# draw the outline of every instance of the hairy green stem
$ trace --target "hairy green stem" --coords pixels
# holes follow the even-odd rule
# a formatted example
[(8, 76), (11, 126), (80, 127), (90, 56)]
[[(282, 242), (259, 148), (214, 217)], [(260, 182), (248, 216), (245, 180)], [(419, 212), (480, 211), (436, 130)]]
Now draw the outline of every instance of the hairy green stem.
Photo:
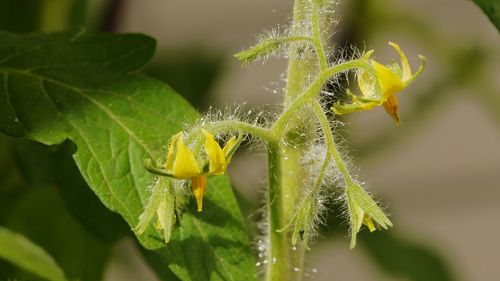
[(294, 114), (299, 110), (313, 98), (315, 98), (326, 82), (334, 75), (351, 69), (361, 68), (367, 71), (375, 77), (375, 74), (373, 69), (365, 60), (357, 59), (333, 66), (321, 72), (318, 76), (305, 91), (295, 98), (293, 102), (288, 106), (271, 128), (271, 132), (277, 135), (282, 134), (285, 129), (287, 124)]
[[(233, 120), (221, 120), (223, 121), (218, 121), (200, 125), (192, 128), (188, 134), (186, 141), (188, 143), (195, 142), (193, 150), (197, 156), (201, 149), (203, 144), (202, 139), (201, 129), (205, 129), (209, 131), (234, 133), (235, 132), (241, 134), (249, 134), (260, 139), (270, 142), (277, 143), (278, 139), (275, 134), (272, 134), (269, 129), (252, 124), (241, 121)], [(153, 171), (153, 173), (159, 174), (157, 173)]]
[[(327, 59), (320, 35), (322, 28), (319, 16), (320, 2), (305, 0), (295, 0), (294, 15), (292, 26), (292, 36), (300, 36), (308, 33), (307, 26), (303, 23), (309, 19), (312, 30), (312, 43), (316, 52), (307, 52), (304, 45), (296, 44), (290, 45), (288, 74), (284, 105), (284, 111), (273, 126), (269, 129), (269, 133), (280, 140), (278, 143), (268, 143), (269, 176), (268, 205), (269, 242), (268, 257), (265, 280), (269, 281), (292, 280), (299, 281), (303, 279), (305, 246), (302, 241), (292, 248), (290, 244), (290, 231), (286, 225), (294, 216), (299, 199), (304, 195), (307, 186), (313, 186), (313, 193), (318, 191), (332, 157), (347, 183), (352, 180), (335, 145), (328, 120), (319, 103), (317, 97), (325, 83), (334, 75), (351, 69), (362, 68), (375, 77), (374, 70), (364, 58), (343, 63), (329, 68)], [(316, 136), (315, 123), (315, 117), (319, 119), (325, 138), (328, 151), (317, 178), (312, 185), (309, 170), (303, 167), (300, 161)], [(307, 105), (312, 103), (313, 113)], [(316, 77), (311, 83), (308, 77)], [(296, 116), (300, 111), (300, 119)]]
[[(265, 281), (302, 281), (303, 269), (303, 260), (305, 248), (301, 244), (294, 248), (291, 247), (289, 230), (279, 231), (285, 227), (287, 221), (293, 216), (299, 197), (303, 192), (305, 185), (304, 179), (307, 178), (307, 173), (301, 165), (301, 158), (311, 135), (309, 130), (304, 132), (308, 126), (304, 122), (307, 117), (302, 120), (290, 116), (287, 121), (287, 132), (271, 130), (271, 134), (282, 140), (277, 144), (268, 144), (269, 177), (268, 204), (268, 233), (269, 237), (268, 260), (265, 276)], [(287, 74), (287, 82), (284, 103), (285, 110), (294, 103), (295, 99), (300, 96), (303, 90), (307, 87), (309, 75), (317, 73), (317, 65), (314, 54), (304, 54), (305, 45), (299, 43), (289, 45), (289, 64)], [(310, 0), (295, 0), (292, 26), (291, 31), (292, 36), (301, 36), (307, 33), (307, 27), (303, 24), (306, 20), (310, 20)]]
[(202, 126), (209, 131), (224, 132), (236, 132), (248, 134), (267, 141), (268, 142), (278, 142), (276, 135), (272, 134), (269, 129), (265, 128), (252, 124), (241, 121), (227, 120), (222, 120), (224, 121), (219, 121), (206, 124)]
[(315, 114), (319, 121), (325, 139), (325, 143), (327, 148), (327, 155), (330, 155), (333, 159), (335, 163), (337, 168), (342, 174), (347, 187), (353, 180), (341, 156), (341, 155), (336, 146), (333, 135), (330, 128), (330, 124), (327, 117), (324, 112), (321, 106), (316, 99), (311, 105)]
[(268, 239), (269, 247), (267, 257), (268, 260), (265, 275), (266, 281), (289, 281), (289, 252), (288, 243), (289, 245), (288, 233), (279, 231), (285, 224), (285, 217), (283, 214), (283, 203), (281, 175), (281, 157), (279, 144), (268, 144), (268, 184), (267, 205), (268, 211), (267, 216), (269, 228), (268, 229)]
[(315, 46), (316, 51), (318, 60), (320, 65), (320, 70), (323, 71), (328, 68), (328, 64), (323, 45), (321, 41), (320, 31), (319, 24), (319, 6), (317, 2), (313, 0), (312, 22), (313, 38), (313, 42)]
[[(314, 66), (312, 62), (308, 64), (305, 60), (300, 60), (299, 58), (304, 50), (304, 47), (299, 44), (290, 45), (289, 56), (289, 61), (287, 75), (287, 80), (285, 102), (285, 108), (301, 93), (304, 88), (306, 82), (305, 78), (312, 71)], [(309, 18), (309, 13), (310, 1), (306, 0), (296, 0), (294, 5), (293, 20), (291, 30), (292, 35), (299, 36), (307, 33), (307, 30), (303, 23)]]
[(314, 39), (310, 37), (306, 36), (286, 36), (288, 37), (283, 37), (273, 38), (276, 40), (282, 43), (289, 42), (298, 42), (302, 41), (312, 43), (314, 44)]

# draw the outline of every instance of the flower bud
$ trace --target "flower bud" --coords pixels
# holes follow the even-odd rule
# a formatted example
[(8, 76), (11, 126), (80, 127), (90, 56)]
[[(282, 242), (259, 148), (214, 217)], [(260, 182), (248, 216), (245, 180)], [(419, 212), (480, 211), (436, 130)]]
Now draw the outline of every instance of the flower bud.
[(310, 194), (298, 205), (293, 221), (292, 244), (295, 245), (298, 241), (299, 237), (303, 241), (307, 248), (307, 243), (311, 236), (313, 235), (317, 225), (320, 212), (322, 206), (317, 198), (317, 194)]
[(376, 228), (374, 222), (384, 229), (387, 229), (393, 226), (391, 222), (377, 204), (363, 188), (359, 184), (352, 182), (345, 188), (348, 210), (350, 216), (351, 234), (351, 240), (350, 249), (354, 248), (356, 243), (356, 236), (364, 223), (372, 233)]
[(289, 41), (285, 38), (270, 38), (260, 42), (256, 45), (247, 50), (242, 51), (234, 55), (234, 56), (244, 64), (248, 64), (254, 61), (265, 57), (271, 54), (275, 51), (279, 49), (283, 45)]

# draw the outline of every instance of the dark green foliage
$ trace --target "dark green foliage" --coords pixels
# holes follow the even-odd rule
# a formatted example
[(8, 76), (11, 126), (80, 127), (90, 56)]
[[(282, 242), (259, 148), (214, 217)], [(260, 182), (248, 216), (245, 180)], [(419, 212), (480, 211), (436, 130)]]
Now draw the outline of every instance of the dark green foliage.
[(390, 232), (379, 232), (369, 233), (365, 231), (360, 240), (363, 247), (379, 268), (391, 275), (399, 278), (403, 277), (404, 280), (421, 281), (449, 281), (456, 280), (445, 263), (434, 251), (423, 245), (404, 238), (398, 237)]
[[(7, 166), (10, 176), (0, 178), (0, 204), (8, 207), (3, 209), (0, 218), (0, 223), (25, 236), (48, 252), (62, 268), (68, 277), (83, 280), (99, 280), (102, 276), (112, 244), (93, 234), (99, 233), (99, 228), (93, 229), (84, 228), (67, 208), (69, 201), (64, 201), (61, 195), (65, 187), (57, 184), (56, 180), (61, 174), (60, 168), (65, 168), (56, 165), (60, 147), (49, 147), (26, 140), (16, 140), (0, 135), (0, 167), (3, 171)], [(33, 280), (35, 277), (14, 267), (3, 264), (0, 269), (5, 278), (14, 277), (18, 280)], [(111, 212), (101, 207), (105, 212), (93, 218), (96, 225), (103, 227), (106, 222), (111, 230), (117, 223), (109, 221), (108, 217)], [(88, 211), (90, 207), (98, 201), (94, 194), (91, 198), (82, 198), (78, 203), (82, 211)], [(75, 174), (76, 180), (81, 179), (81, 175)], [(114, 217), (120, 224), (121, 219)]]
[[(396, 228), (385, 231), (380, 231), (370, 232), (364, 226), (358, 235), (359, 249), (364, 251), (368, 256), (373, 264), (387, 275), (406, 280), (417, 281), (453, 281), (457, 280), (445, 258), (443, 258), (439, 252), (435, 251), (426, 243), (409, 239), (404, 236), (397, 235), (395, 232)], [(322, 229), (322, 235), (334, 237), (342, 236), (349, 230), (339, 226), (341, 220), (338, 216), (341, 212), (338, 205), (334, 205), (329, 208), (326, 224), (326, 227)], [(398, 225), (397, 220), (394, 225)]]
[(35, 189), (28, 192), (12, 211), (6, 223), (8, 227), (23, 234), (35, 243), (43, 247), (58, 263), (70, 279), (79, 279), (83, 281), (100, 280), (102, 276), (110, 250), (110, 245), (100, 240), (96, 237), (92, 235), (79, 225), (77, 221), (66, 211), (62, 199), (55, 188), (48, 187)]
[[(54, 261), (44, 250), (27, 239), (23, 236), (8, 229), (0, 226), (0, 257), (4, 258), (13, 263), (41, 277), (43, 277), (51, 281), (62, 281), (66, 280), (62, 271)], [(0, 278), (6, 279), (8, 276), (1, 276), (7, 273), (0, 273)], [(3, 267), (0, 265), (0, 270), (5, 271), (1, 267)]]
[[(33, 34), (21, 36), (8, 33), (0, 33), (0, 131), (10, 136), (27, 138), (46, 144), (58, 144), (68, 139), (77, 146), (73, 157), (86, 182), (106, 207), (122, 216), (130, 227), (134, 227), (148, 199), (153, 178), (143, 167), (144, 159), (164, 157), (165, 146), (172, 134), (181, 130), (183, 125), (194, 121), (198, 114), (190, 105), (166, 85), (138, 73), (154, 52), (155, 41), (143, 35), (110, 35), (104, 34), (88, 35), (81, 31), (47, 34)], [(214, 178), (209, 181), (205, 213), (194, 213), (194, 206), (189, 205), (174, 234), (174, 240), (166, 247), (156, 230), (152, 226), (139, 239), (142, 245), (159, 253), (164, 266), (168, 266), (183, 280), (217, 280), (224, 279), (255, 280), (256, 276), (241, 215), (227, 179)], [(121, 226), (112, 233), (96, 225), (89, 216), (99, 216), (99, 207), (87, 215), (78, 209), (77, 200), (93, 198), (90, 194), (82, 191), (83, 183), (67, 175), (75, 171), (65, 159), (50, 164), (58, 167), (59, 175), (53, 176), (44, 171), (43, 157), (39, 155), (37, 164), (43, 171), (34, 173), (34, 177), (54, 177), (56, 184), (71, 185), (76, 191), (61, 192), (69, 208), (87, 227), (96, 228), (97, 235), (107, 241), (114, 240), (125, 232)], [(43, 217), (49, 219), (54, 214), (50, 213)]]

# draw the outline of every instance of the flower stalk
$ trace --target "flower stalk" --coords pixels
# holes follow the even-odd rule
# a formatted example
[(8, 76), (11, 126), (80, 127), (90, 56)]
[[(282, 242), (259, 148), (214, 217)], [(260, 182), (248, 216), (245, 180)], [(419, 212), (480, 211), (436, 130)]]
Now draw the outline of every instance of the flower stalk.
[[(165, 159), (156, 165), (150, 160), (145, 161), (145, 169), (160, 177), (135, 231), (139, 234), (144, 232), (156, 215), (158, 229), (163, 231), (164, 241), (169, 242), (176, 215), (185, 201), (184, 194), (176, 187), (190, 187), (197, 203), (198, 211), (202, 211), (207, 176), (216, 176), (224, 173), (241, 141), (248, 135), (265, 141), (267, 147), (268, 173), (268, 183), (266, 195), (266, 260), (258, 264), (264, 264), (264, 281), (301, 281), (304, 276), (304, 258), (308, 243), (319, 223), (327, 186), (335, 184), (342, 188), (351, 227), (351, 248), (355, 247), (357, 234), (364, 224), (370, 231), (393, 226), (391, 222), (377, 204), (352, 175), (335, 141), (332, 131), (332, 125), (320, 101), (324, 85), (341, 73), (356, 71), (360, 93), (356, 95), (347, 89), (346, 94), (350, 102), (340, 101), (334, 104), (332, 111), (337, 114), (366, 110), (382, 105), (394, 120), (399, 121), (396, 93), (407, 87), (422, 71), (425, 65), (425, 58), (421, 57), (422, 65), (413, 75), (406, 57), (397, 44), (390, 43), (400, 56), (400, 64), (383, 65), (371, 58), (373, 51), (369, 51), (359, 58), (335, 64), (328, 61), (328, 53), (323, 36), (328, 29), (328, 22), (324, 17), (324, 11), (331, 9), (335, 2), (331, 0), (296, 0), (290, 34), (266, 39), (249, 49), (234, 55), (245, 64), (266, 57), (288, 46), (289, 61), (282, 113), (271, 126), (261, 126), (257, 122), (229, 119), (203, 121), (184, 132), (180, 132), (172, 137)], [(321, 153), (310, 153), (316, 148), (321, 149)], [(340, 181), (331, 183), (332, 176)], [(305, 159), (309, 159), (310, 164), (305, 164)]]

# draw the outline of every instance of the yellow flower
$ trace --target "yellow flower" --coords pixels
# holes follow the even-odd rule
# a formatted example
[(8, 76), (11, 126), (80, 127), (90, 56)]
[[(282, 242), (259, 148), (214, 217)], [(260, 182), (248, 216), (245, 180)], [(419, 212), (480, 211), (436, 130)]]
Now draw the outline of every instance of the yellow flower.
[(372, 50), (366, 52), (363, 58), (367, 60), (373, 69), (373, 74), (361, 69), (357, 75), (358, 85), (362, 95), (358, 97), (347, 90), (348, 95), (352, 99), (352, 103), (344, 104), (336, 103), (332, 109), (335, 113), (339, 115), (357, 111), (369, 110), (377, 106), (382, 105), (388, 114), (399, 124), (400, 120), (398, 112), (398, 102), (396, 94), (406, 88), (414, 79), (418, 77), (425, 67), (426, 59), (422, 56), (418, 55), (422, 63), (420, 67), (414, 75), (412, 72), (408, 60), (397, 44), (390, 42), (388, 44), (397, 51), (400, 57), (400, 65), (394, 62), (388, 65), (383, 65), (376, 61), (370, 58), (374, 51)]
[(198, 212), (202, 212), (202, 207), (206, 186), (206, 176), (213, 175), (223, 175), (239, 142), (234, 135), (229, 139), (222, 149), (212, 135), (207, 130), (202, 129), (205, 139), (204, 149), (208, 160), (208, 166), (204, 165), (200, 165), (191, 149), (184, 143), (184, 137), (182, 131), (171, 138), (170, 144), (168, 149), (167, 160), (165, 164), (165, 169), (168, 174), (177, 179), (191, 180), (191, 187), (198, 206)]

